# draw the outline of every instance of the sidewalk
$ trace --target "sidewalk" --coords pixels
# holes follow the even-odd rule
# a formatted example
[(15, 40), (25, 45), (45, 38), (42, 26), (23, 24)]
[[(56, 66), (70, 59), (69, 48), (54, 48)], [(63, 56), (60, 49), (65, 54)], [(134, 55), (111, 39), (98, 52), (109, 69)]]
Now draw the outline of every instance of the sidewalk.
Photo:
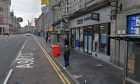
[[(73, 49), (71, 50), (70, 61), (70, 65), (65, 71), (74, 79), (77, 84), (79, 83), (80, 84), (122, 84), (122, 71), (119, 69), (114, 67), (109, 64), (108, 64), (96, 59), (89, 55), (82, 53), (79, 52)], [(36, 37), (40, 42), (43, 46), (44, 47), (51, 53), (51, 50), (50, 45), (48, 42), (46, 45), (45, 39), (42, 37)], [(63, 49), (60, 49), (60, 56), (56, 57), (55, 56), (55, 60), (63, 67), (64, 66), (63, 53)], [(60, 45), (62, 44), (60, 43), (59, 43)], [(63, 47), (62, 45), (61, 47)]]

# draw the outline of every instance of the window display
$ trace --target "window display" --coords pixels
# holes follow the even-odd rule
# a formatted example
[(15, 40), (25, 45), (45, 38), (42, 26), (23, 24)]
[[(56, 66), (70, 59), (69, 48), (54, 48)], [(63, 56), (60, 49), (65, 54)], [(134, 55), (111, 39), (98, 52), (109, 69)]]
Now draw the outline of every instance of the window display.
[(93, 34), (94, 32), (93, 37), (94, 37), (93, 42), (93, 49), (95, 52), (99, 52), (99, 25), (94, 25), (93, 28)]
[(102, 23), (104, 24), (99, 24), (93, 25), (93, 39), (94, 37), (93, 42), (93, 51), (107, 54), (109, 55), (109, 37), (108, 39), (109, 31), (110, 26), (109, 28), (110, 24), (108, 23)]
[(83, 27), (80, 27), (80, 42), (81, 48), (85, 47), (83, 45)]
[(108, 35), (107, 37), (108, 33), (108, 27), (109, 29), (108, 24), (101, 24), (100, 27), (100, 52), (103, 53), (107, 53), (108, 41)]
[(128, 47), (128, 52), (127, 67), (127, 77), (128, 77), (139, 82), (140, 82), (140, 42), (129, 42)]

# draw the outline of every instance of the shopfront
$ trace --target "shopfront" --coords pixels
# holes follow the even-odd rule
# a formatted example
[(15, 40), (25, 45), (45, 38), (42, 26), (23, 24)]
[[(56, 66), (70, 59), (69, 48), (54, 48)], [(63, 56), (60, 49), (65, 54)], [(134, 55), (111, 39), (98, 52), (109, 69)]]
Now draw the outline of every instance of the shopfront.
[(131, 36), (132, 37), (134, 38), (132, 39), (133, 38), (129, 39), (127, 45), (128, 45), (127, 50), (127, 55), (126, 70), (126, 79), (129, 79), (126, 81), (130, 84), (133, 84), (133, 82), (130, 82), (130, 80), (135, 81), (139, 83), (140, 83), (140, 13), (136, 14), (130, 15), (127, 16), (127, 34)]
[(84, 52), (90, 54), (92, 54), (92, 40), (93, 42), (92, 37), (92, 32), (93, 34), (92, 28), (93, 30), (92, 26), (85, 26), (84, 29), (84, 36), (83, 34), (84, 38), (84, 42), (83, 40), (84, 44)]
[(70, 36), (71, 40), (71, 45), (74, 49), (75, 46), (76, 36), (76, 28), (72, 28), (71, 31), (71, 38)]
[(128, 54), (127, 58), (128, 56), (127, 61), (127, 70), (126, 73), (127, 71), (126, 77), (127, 77), (140, 83), (140, 40), (135, 41), (137, 40), (135, 39), (136, 40), (129, 41), (128, 44)]
[(101, 23), (103, 24), (99, 24), (93, 25), (93, 52), (102, 53), (108, 55), (110, 55), (110, 38), (107, 36), (110, 35), (110, 23)]
[[(107, 36), (110, 35), (110, 31), (111, 21), (110, 15), (111, 7), (109, 6), (107, 7), (105, 7), (101, 9), (94, 11), (92, 11), (89, 13), (73, 19), (70, 21), (71, 35), (71, 43), (72, 47), (73, 47), (77, 50), (81, 52), (83, 52), (93, 56), (94, 57), (102, 60), (108, 62), (110, 62), (110, 38)], [(80, 43), (80, 45), (78, 45), (76, 44)]]

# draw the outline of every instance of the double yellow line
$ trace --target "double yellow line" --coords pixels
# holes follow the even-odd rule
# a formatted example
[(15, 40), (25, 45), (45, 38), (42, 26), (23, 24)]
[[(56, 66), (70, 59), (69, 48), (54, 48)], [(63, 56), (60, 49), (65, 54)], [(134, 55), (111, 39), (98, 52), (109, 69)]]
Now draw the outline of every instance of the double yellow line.
[(38, 44), (45, 55), (53, 67), (60, 78), (63, 83), (64, 84), (71, 84), (67, 77), (66, 77), (57, 65), (47, 52), (37, 40), (35, 39), (37, 43)]

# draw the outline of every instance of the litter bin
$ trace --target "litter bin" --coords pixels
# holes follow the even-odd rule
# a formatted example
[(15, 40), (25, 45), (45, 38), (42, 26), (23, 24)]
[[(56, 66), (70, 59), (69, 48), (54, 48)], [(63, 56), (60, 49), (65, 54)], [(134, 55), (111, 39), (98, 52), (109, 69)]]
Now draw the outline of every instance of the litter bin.
[(54, 57), (55, 57), (59, 56), (60, 52), (59, 53), (60, 47), (58, 44), (54, 44), (50, 46), (52, 47), (52, 53)]

